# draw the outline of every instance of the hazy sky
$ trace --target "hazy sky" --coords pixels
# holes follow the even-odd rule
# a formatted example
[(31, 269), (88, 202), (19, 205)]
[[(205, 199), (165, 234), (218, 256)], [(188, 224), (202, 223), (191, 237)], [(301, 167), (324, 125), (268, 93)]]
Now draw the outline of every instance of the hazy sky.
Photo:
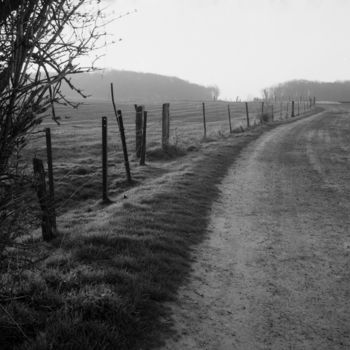
[(107, 26), (107, 31), (114, 35), (114, 40), (123, 39), (105, 50), (106, 56), (98, 62), (100, 66), (127, 70), (156, 73), (178, 77), (193, 82), (206, 85), (217, 84), (221, 91), (221, 97), (232, 99), (238, 96), (244, 99), (248, 97), (260, 96), (262, 88), (276, 83), (299, 78), (329, 81), (350, 79), (350, 0), (105, 0), (108, 16), (116, 16), (135, 9), (138, 11)]

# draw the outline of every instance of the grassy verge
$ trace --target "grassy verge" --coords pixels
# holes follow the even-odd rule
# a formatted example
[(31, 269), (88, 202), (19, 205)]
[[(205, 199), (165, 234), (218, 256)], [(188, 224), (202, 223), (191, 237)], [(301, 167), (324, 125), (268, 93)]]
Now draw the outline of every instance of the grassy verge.
[[(178, 158), (171, 157), (161, 161), (154, 161), (143, 170), (146, 175), (142, 183), (113, 198), (115, 202), (106, 207), (96, 203), (63, 215), (59, 220), (60, 234), (51, 244), (39, 243), (32, 237), (32, 249), (41, 262), (15, 274), (13, 269), (1, 276), (0, 293), (0, 329), (1, 349), (148, 349), (157, 345), (158, 333), (167, 331), (169, 326), (161, 322), (163, 316), (167, 311), (163, 302), (173, 300), (179, 286), (190, 273), (191, 249), (205, 238), (212, 203), (220, 194), (217, 187), (231, 165), (245, 146), (265, 131), (279, 124), (263, 125), (243, 133), (214, 141), (202, 143), (201, 147)], [(154, 158), (161, 159), (161, 155), (153, 154)]]

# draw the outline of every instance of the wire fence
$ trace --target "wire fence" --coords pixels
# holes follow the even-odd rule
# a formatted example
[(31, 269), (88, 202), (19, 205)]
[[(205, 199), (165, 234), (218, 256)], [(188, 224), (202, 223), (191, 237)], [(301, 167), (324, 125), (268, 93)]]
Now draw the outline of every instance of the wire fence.
[[(112, 195), (125, 190), (125, 176), (122, 146), (117, 120), (111, 102), (98, 101), (90, 104), (81, 105), (78, 110), (73, 111), (63, 106), (57, 106), (57, 113), (60, 117), (60, 126), (50, 120), (42, 124), (43, 129), (33, 134), (23, 156), (23, 161), (31, 165), (31, 159), (35, 157), (47, 161), (47, 152), (45, 138), (45, 128), (50, 128), (52, 140), (52, 153), (56, 212), (60, 214), (84, 202), (88, 204), (90, 200), (101, 198), (102, 188), (102, 148), (101, 117), (106, 115), (108, 122), (107, 156), (108, 160), (108, 184), (109, 190)], [(196, 101), (174, 101), (170, 103), (170, 113), (169, 144), (186, 150), (192, 145), (197, 145), (202, 141), (205, 134), (207, 139), (215, 138), (219, 135), (227, 135), (232, 131), (239, 131), (249, 126), (260, 124), (262, 120), (283, 119), (305, 113), (314, 105), (315, 101), (309, 99), (297, 101), (256, 101), (252, 102)], [(141, 180), (142, 176), (136, 155), (135, 128), (135, 104), (127, 103), (117, 105), (117, 109), (122, 111), (127, 147), (131, 163), (131, 172), (134, 180)], [(162, 122), (163, 104), (146, 104), (143, 109), (147, 112), (147, 138), (146, 149), (148, 153), (161, 149), (162, 141)]]

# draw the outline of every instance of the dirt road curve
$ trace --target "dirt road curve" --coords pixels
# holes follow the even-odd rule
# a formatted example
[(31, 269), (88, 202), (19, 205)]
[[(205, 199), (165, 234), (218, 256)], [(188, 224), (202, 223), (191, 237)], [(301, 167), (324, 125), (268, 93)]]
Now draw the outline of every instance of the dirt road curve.
[(171, 350), (202, 349), (318, 349), (350, 349), (350, 125), (350, 112), (342, 107), (333, 107), (324, 113), (281, 126), (265, 134), (247, 148), (233, 167), (221, 186), (222, 196), (213, 207), (209, 238), (198, 249), (191, 279), (181, 290), (177, 302), (171, 306), (178, 336), (168, 340), (163, 349)]

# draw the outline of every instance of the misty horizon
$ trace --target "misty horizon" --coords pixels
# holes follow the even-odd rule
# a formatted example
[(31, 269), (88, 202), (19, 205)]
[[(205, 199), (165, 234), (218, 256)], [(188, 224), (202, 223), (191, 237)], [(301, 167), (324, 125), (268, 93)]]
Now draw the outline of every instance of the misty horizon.
[[(221, 99), (235, 100), (237, 96), (248, 100), (260, 95), (262, 89), (292, 80), (305, 80), (330, 82), (350, 80), (350, 53), (346, 43), (350, 26), (347, 16), (350, 10), (350, 3), (340, 0), (293, 0), (234, 0), (230, 1), (218, 0), (194, 0), (190, 1), (158, 0), (103, 0), (102, 4), (106, 9), (109, 19), (120, 18), (106, 25), (106, 30), (115, 44), (106, 46), (100, 53), (103, 57), (96, 64), (103, 69), (115, 69), (158, 74), (176, 77), (205, 86), (217, 85), (221, 92)], [(91, 59), (95, 57), (97, 53), (91, 53)]]

